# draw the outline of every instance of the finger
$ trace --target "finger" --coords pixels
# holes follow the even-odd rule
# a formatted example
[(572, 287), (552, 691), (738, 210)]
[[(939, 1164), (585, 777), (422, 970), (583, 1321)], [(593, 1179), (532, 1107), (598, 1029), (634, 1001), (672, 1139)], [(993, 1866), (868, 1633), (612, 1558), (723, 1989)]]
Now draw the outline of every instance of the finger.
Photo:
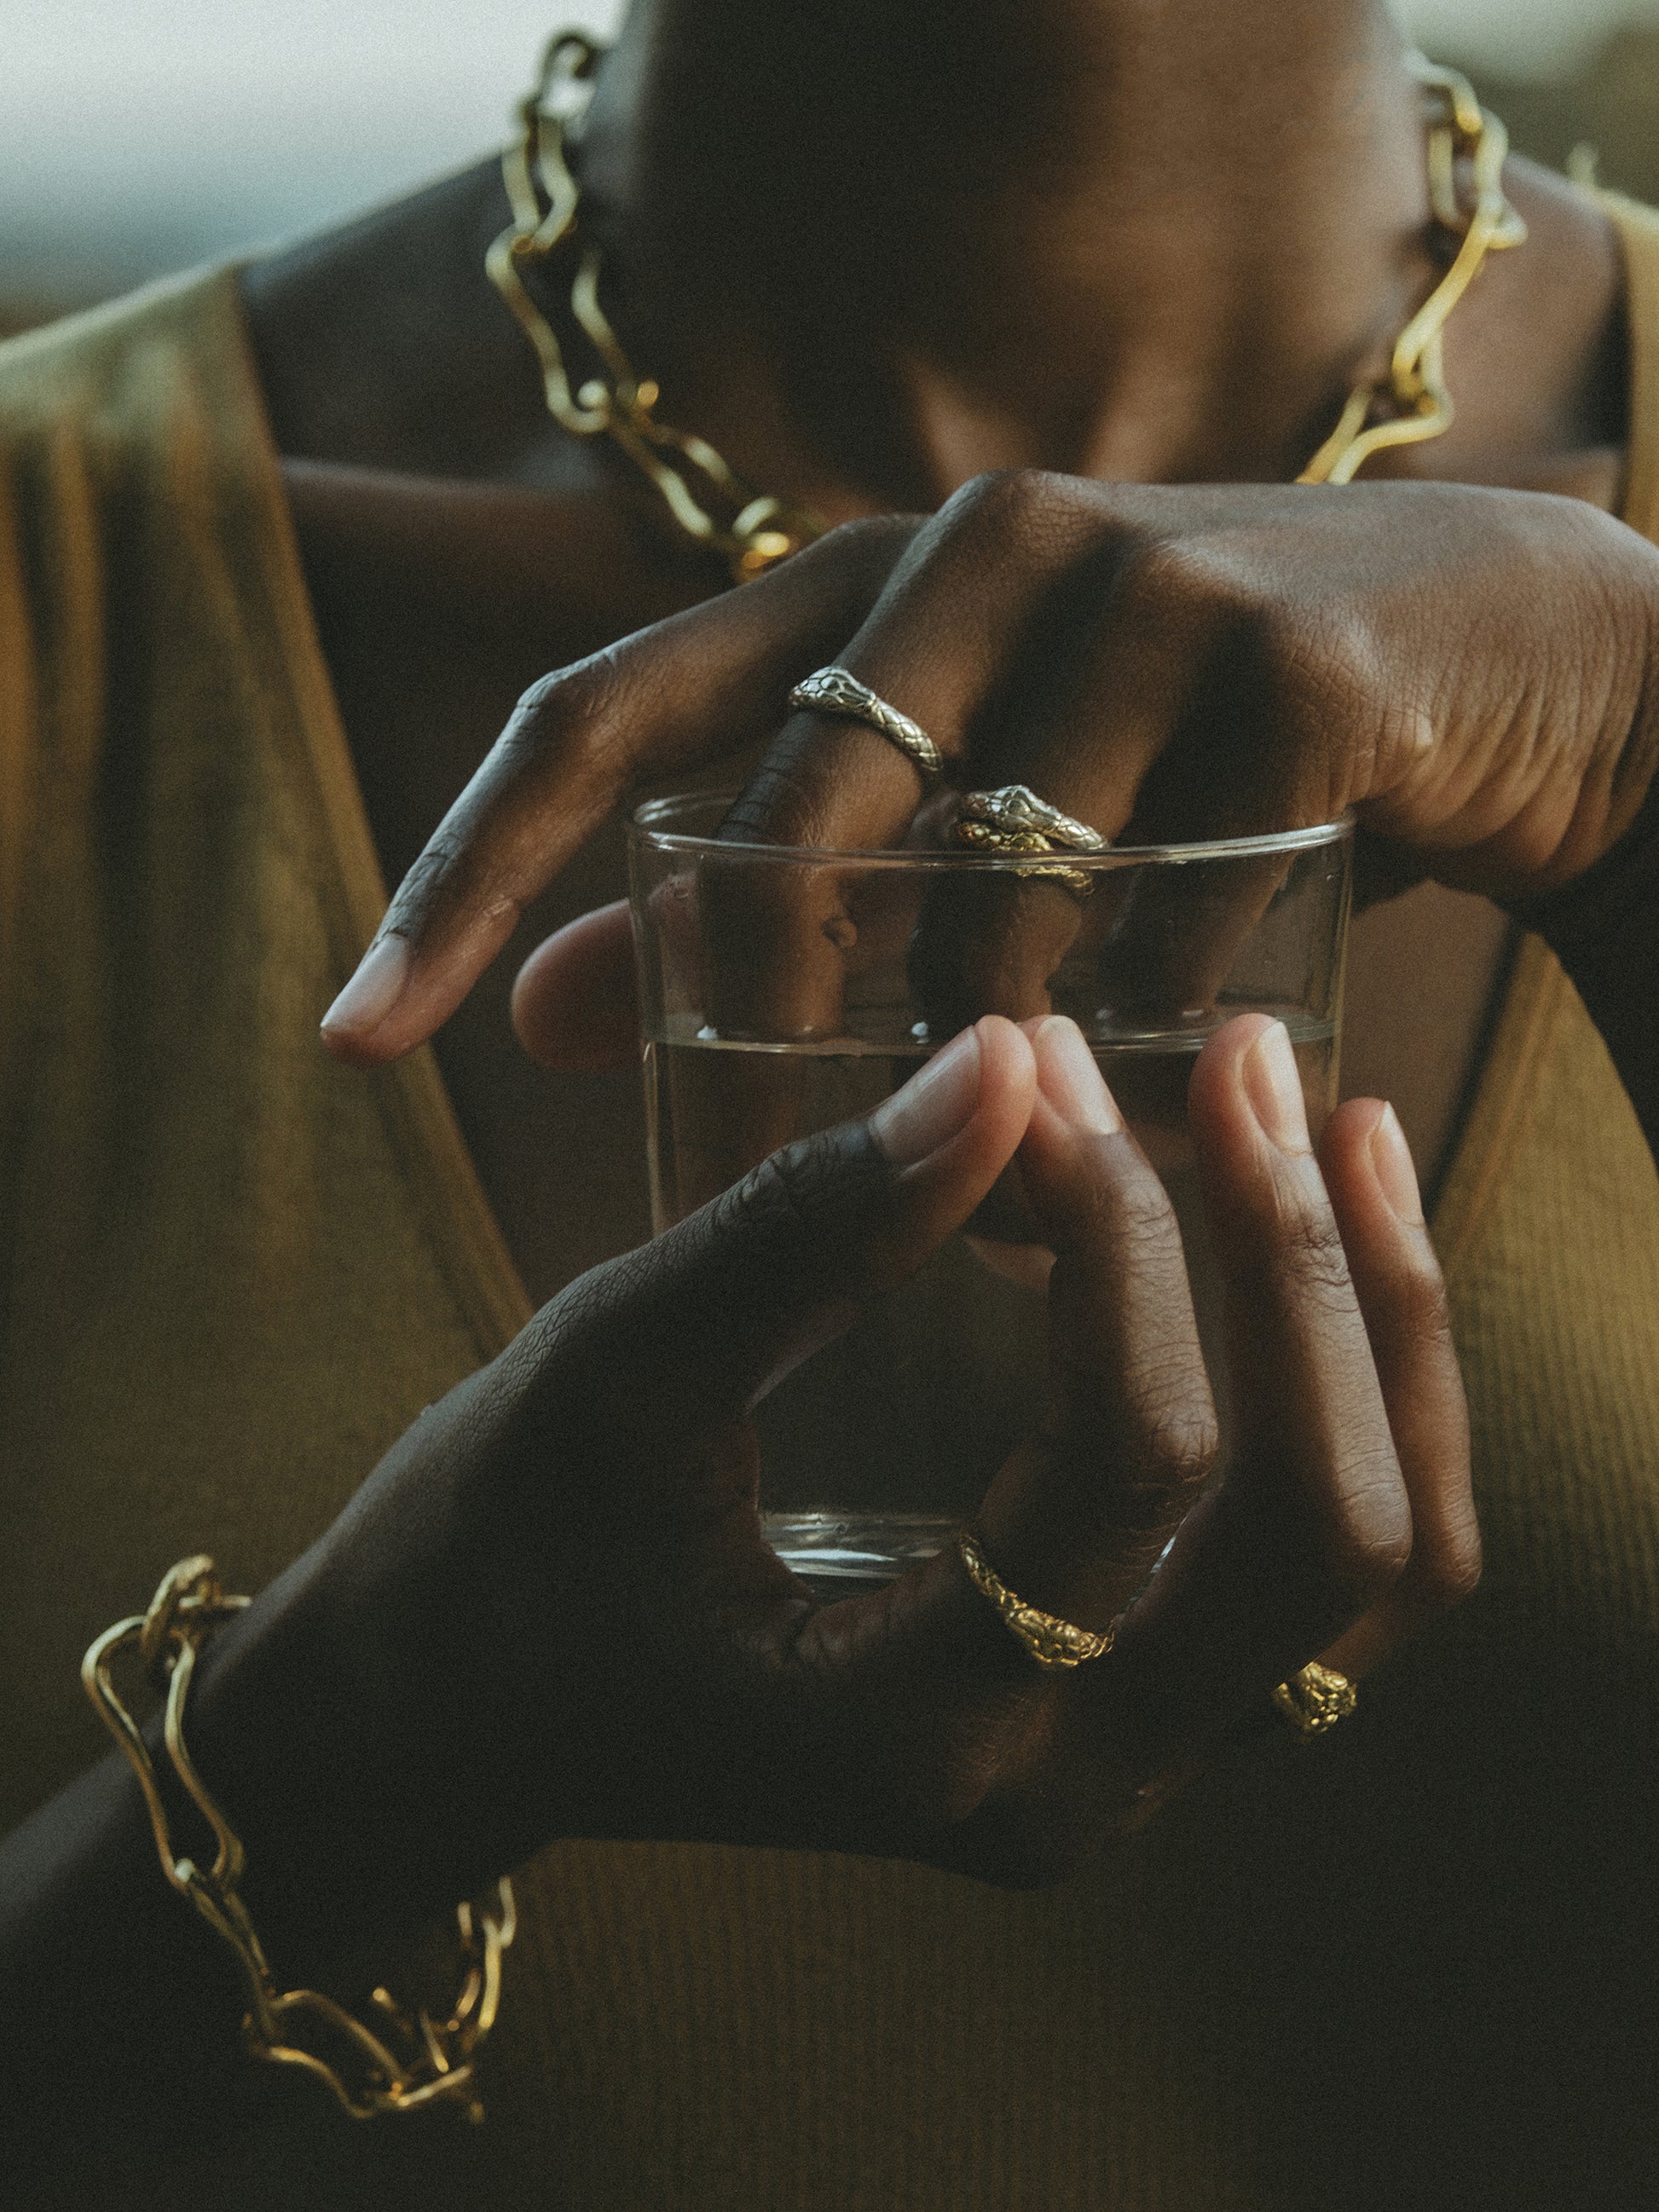
[[(1032, 1024), (1037, 1086), (1018, 1164), (1042, 1229), (1057, 1255), (1049, 1282), (1054, 1393), (1043, 1433), (1000, 1469), (976, 1518), (984, 1551), (997, 1573), (1024, 1601), (1087, 1629), (1104, 1630), (1133, 1594), (1207, 1473), (1216, 1429), (1175, 1218), (1162, 1185), (1127, 1132), (1081, 1035), (1069, 1020)], [(794, 1662), (810, 1682), (839, 1681), (853, 1743), (878, 1746), (883, 1786), (878, 1812), (895, 1823), (896, 1848), (924, 1833), (931, 1853), (980, 1869), (993, 1863), (1024, 1878), (1050, 1875), (1118, 1818), (1151, 1770), (1118, 1759), (1094, 1730), (1056, 1763), (1079, 1676), (1040, 1669), (973, 1583), (954, 1548), (875, 1594), (821, 1607), (793, 1630)]]
[(324, 1039), (337, 1056), (366, 1066), (396, 1058), (435, 1030), (507, 941), (526, 902), (543, 889), (634, 782), (646, 775), (687, 771), (738, 750), (775, 726), (791, 684), (842, 643), (872, 601), (915, 526), (887, 519), (840, 529), (741, 591), (654, 625), (548, 678), (532, 690), (398, 889), (368, 953), (323, 1021)]
[[(973, 754), (973, 781), (988, 788), (1018, 781), (1114, 842), (1187, 844), (1312, 827), (1341, 813), (1348, 795), (1331, 787), (1329, 731), (1319, 726), (1314, 744), (1290, 708), (1316, 687), (1301, 675), (1249, 561), (1223, 530), (1204, 538), (1206, 494), (1186, 500), (1187, 538), (1171, 533), (1166, 498), (1115, 486), (1096, 550), (1077, 567), (1090, 590), (1054, 595), (1066, 618), (1050, 641), (1047, 678), (1021, 686), (1016, 710), (988, 720)], [(1171, 1024), (1216, 1006), (1285, 878), (1285, 861), (1272, 855), (1096, 877), (1093, 908), (1079, 919), (1054, 884), (1018, 888), (1007, 876), (942, 886), (919, 930), (916, 963), (945, 1018), (994, 1008), (1018, 1018), (1067, 1001), (1047, 987), (1062, 963), (1091, 979), (1103, 1019), (1124, 1029)]]
[(544, 1311), (513, 1353), (531, 1372), (530, 1402), (575, 1464), (619, 1470), (636, 1492), (639, 1465), (682, 1470), (689, 1450), (741, 1414), (787, 1369), (854, 1320), (860, 1305), (912, 1273), (973, 1211), (1013, 1153), (1030, 1117), (1036, 1078), (1030, 1045), (1012, 1024), (988, 1019), (952, 1042), (869, 1117), (818, 1134), (775, 1155), (738, 1185), (650, 1244), (593, 1273)]
[[(982, 743), (988, 717), (1021, 720), (1027, 703), (1048, 693), (1057, 640), (1065, 635), (1066, 611), (1054, 605), (1057, 591), (1080, 604), (1088, 595), (1078, 563), (1099, 544), (1104, 525), (1098, 491), (1073, 479), (1017, 471), (975, 479), (918, 531), (839, 659), (860, 681), (922, 726), (947, 763), (964, 762)], [(736, 833), (762, 841), (862, 850), (899, 844), (925, 791), (917, 767), (888, 738), (860, 723), (808, 711), (789, 719), (732, 811)]]
[(1103, 1630), (1137, 1590), (1210, 1472), (1217, 1447), (1216, 1417), (1200, 1345), (1179, 1228), (1164, 1187), (1128, 1131), (1082, 1035), (1070, 1020), (1051, 1017), (1032, 1030), (1038, 1090), (1018, 1164), (1039, 1231), (1056, 1254), (1049, 1281), (1051, 1401), (1043, 1434), (1019, 1449), (999, 1474), (982, 1506), (980, 1526), (997, 1572), (1028, 1601), (1091, 1630)]
[(514, 986), (511, 1018), (520, 1042), (532, 1057), (549, 1068), (568, 1073), (617, 1069), (636, 1063), (640, 1048), (639, 1007), (629, 902), (621, 901), (581, 915), (545, 940), (525, 963)]
[(1256, 1704), (1273, 1685), (1328, 1647), (1393, 1588), (1411, 1551), (1412, 1515), (1382, 1392), (1334, 1215), (1309, 1136), (1299, 1072), (1283, 1025), (1246, 1015), (1219, 1030), (1200, 1057), (1188, 1089), (1188, 1117), (1215, 1252), (1224, 1285), (1228, 1363), (1235, 1398), (1237, 1432), (1224, 1479), (1201, 1498), (1126, 1621), (1109, 1694), (1121, 1711), (1149, 1716), (1176, 1748)]
[[(1053, 599), (1101, 531), (1097, 494), (1054, 477), (1040, 506), (1012, 477), (984, 479), (960, 493), (917, 534), (866, 619), (836, 659), (860, 681), (922, 726), (948, 764), (971, 758), (988, 714), (1021, 710), (1051, 673), (1057, 615)], [(808, 712), (790, 718), (729, 814), (720, 834), (728, 839), (847, 851), (903, 845), (926, 792), (917, 766), (882, 733), (852, 720)], [(831, 1034), (842, 1027), (843, 967), (824, 951), (824, 933), (840, 912), (837, 878), (828, 868), (782, 884), (783, 900), (754, 912), (763, 884), (744, 872), (712, 871), (704, 909), (727, 938), (749, 948), (743, 967), (727, 971), (726, 1022), (753, 1035)], [(941, 1034), (992, 1010), (1018, 1018), (1042, 1007), (1028, 993), (939, 1002), (929, 1022)]]
[(1426, 1227), (1410, 1153), (1393, 1109), (1374, 1099), (1349, 1100), (1331, 1119), (1321, 1145), (1322, 1163), (1371, 1347), (1410, 1507), (1413, 1548), (1405, 1570), (1379, 1604), (1362, 1617), (1322, 1659), (1353, 1678), (1364, 1674), (1475, 1586), (1480, 1570), (1480, 1541), (1472, 1485), (1467, 1403), (1449, 1326), (1443, 1278)]

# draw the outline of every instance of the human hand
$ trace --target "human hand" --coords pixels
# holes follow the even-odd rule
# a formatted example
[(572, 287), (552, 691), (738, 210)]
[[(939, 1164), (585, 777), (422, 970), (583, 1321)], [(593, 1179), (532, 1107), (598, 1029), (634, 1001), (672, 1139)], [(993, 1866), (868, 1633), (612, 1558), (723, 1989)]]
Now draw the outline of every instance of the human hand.
[[(790, 685), (815, 665), (836, 659), (924, 724), (962, 787), (1023, 781), (1111, 837), (1154, 841), (1281, 829), (1353, 811), (1414, 872), (1510, 899), (1568, 883), (1606, 852), (1641, 804), (1659, 744), (1652, 684), (1659, 551), (1580, 501), (1432, 483), (1304, 488), (1126, 486), (1018, 471), (975, 481), (931, 520), (852, 525), (740, 592), (668, 621), (549, 678), (532, 691), (394, 898), (372, 960), (330, 1015), (325, 1035), (344, 1058), (392, 1059), (433, 1031), (504, 942), (519, 913), (630, 787), (686, 773), (778, 732), (732, 817), (738, 832), (775, 842), (856, 848), (902, 842), (921, 795), (915, 767), (875, 732), (784, 707)], [(592, 1066), (631, 1048), (631, 980), (624, 916), (609, 909), (549, 941), (520, 976), (516, 1018), (530, 1048), (555, 1063)], [(1034, 973), (1075, 921), (1051, 895), (1029, 951)]]
[[(868, 1119), (799, 1144), (653, 1243), (593, 1272), (551, 1303), (501, 1357), (417, 1421), (325, 1539), (211, 1647), (196, 1692), (195, 1757), (246, 1840), (255, 1918), (302, 1960), (317, 1929), (444, 1903), (557, 1836), (699, 1837), (910, 1856), (1004, 1882), (1051, 1878), (1128, 1823), (1316, 1653), (1358, 1674), (1471, 1581), (1478, 1561), (1462, 1400), (1435, 1265), (1398, 1128), (1374, 1101), (1340, 1109), (1314, 1159), (1285, 1031), (1246, 1016), (1210, 1042), (1191, 1080), (1190, 1127), (1227, 1295), (1237, 1434), (1225, 1472), (1214, 1479), (1215, 1421), (1172, 1211), (1072, 1024), (980, 1022)], [(1093, 1630), (1123, 1616), (1114, 1651), (1064, 1676), (1038, 1670), (948, 1552), (877, 1594), (819, 1605), (763, 1542), (750, 1407), (774, 1378), (960, 1228), (1013, 1155), (1050, 1245), (1051, 1415), (994, 1477), (978, 1520), (988, 1556), (1023, 1598)]]

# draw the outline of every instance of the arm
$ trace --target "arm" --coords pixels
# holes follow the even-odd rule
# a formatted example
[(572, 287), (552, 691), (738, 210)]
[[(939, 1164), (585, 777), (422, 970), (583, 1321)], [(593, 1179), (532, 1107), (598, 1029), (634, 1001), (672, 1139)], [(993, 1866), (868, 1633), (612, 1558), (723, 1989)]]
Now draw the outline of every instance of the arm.
[[(1258, 1712), (1274, 1685), (1321, 1651), (1358, 1674), (1469, 1583), (1478, 1564), (1462, 1395), (1409, 1165), (1374, 1101), (1344, 1107), (1314, 1160), (1283, 1030), (1247, 1017), (1214, 1039), (1193, 1079), (1194, 1137), (1235, 1305), (1241, 1448), (1212, 1483), (1214, 1423), (1174, 1215), (1071, 1024), (981, 1023), (870, 1118), (793, 1148), (661, 1239), (572, 1285), (501, 1357), (416, 1424), (321, 1541), (210, 1645), (186, 1731), (198, 1768), (248, 1847), (246, 1897), (280, 1982), (343, 1990), (403, 1932), (555, 1836), (695, 1838), (902, 1856), (1022, 1886), (1065, 1873)], [(1026, 1601), (1118, 1639), (1107, 1657), (1060, 1675), (1037, 1669), (949, 1552), (872, 1596), (819, 1606), (766, 1547), (755, 1504), (746, 1411), (768, 1375), (915, 1267), (969, 1217), (1015, 1152), (1054, 1249), (1054, 1413), (996, 1474), (979, 1517), (989, 1558)], [(0, 1849), (0, 1966), (17, 1997), (2, 2014), (13, 2136), (72, 2177), (143, 2176), (167, 2145), (233, 2126), (252, 2100), (318, 2094), (304, 2081), (256, 2082), (239, 2054), (235, 1987), (210, 1932), (161, 1877), (136, 1789), (106, 1760)]]
[[(924, 525), (880, 525), (890, 574), (872, 575), (866, 526), (836, 533), (741, 593), (649, 629), (538, 685), (398, 892), (377, 940), (375, 988), (349, 986), (325, 1026), (334, 1050), (366, 1064), (393, 1057), (432, 1033), (504, 939), (513, 918), (627, 788), (693, 769), (737, 733), (778, 732), (733, 815), (734, 829), (769, 841), (863, 848), (904, 842), (923, 796), (915, 767), (874, 731), (785, 707), (790, 684), (831, 657), (924, 726), (960, 789), (1019, 781), (1116, 842), (1155, 842), (1284, 829), (1352, 811), (1403, 857), (1407, 878), (1427, 876), (1509, 903), (1558, 946), (1604, 1031), (1652, 1136), (1656, 1079), (1639, 934), (1653, 908), (1648, 816), (1632, 830), (1659, 753), (1659, 550), (1579, 501), (1425, 483), (1306, 488), (1109, 485), (1018, 471), (976, 481)], [(523, 971), (515, 1012), (523, 1035), (550, 1053), (596, 987), (550, 945)], [(1020, 1018), (1042, 1010), (1041, 981), (1063, 946), (1032, 946), (1030, 1004), (984, 1000)], [(840, 594), (844, 643), (826, 656), (819, 614)], [(846, 621), (846, 585), (858, 567), (862, 619)], [(595, 930), (579, 946), (585, 961), (608, 944)]]

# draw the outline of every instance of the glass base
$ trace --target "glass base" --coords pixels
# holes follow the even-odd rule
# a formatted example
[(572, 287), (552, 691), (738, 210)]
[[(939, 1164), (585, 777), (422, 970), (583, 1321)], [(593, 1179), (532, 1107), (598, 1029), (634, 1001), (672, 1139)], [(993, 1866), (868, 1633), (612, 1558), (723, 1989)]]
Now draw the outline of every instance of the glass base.
[(822, 1595), (854, 1595), (856, 1587), (878, 1587), (956, 1542), (961, 1520), (949, 1516), (825, 1511), (763, 1514), (763, 1528), (768, 1540), (784, 1564), (811, 1583), (823, 1585)]

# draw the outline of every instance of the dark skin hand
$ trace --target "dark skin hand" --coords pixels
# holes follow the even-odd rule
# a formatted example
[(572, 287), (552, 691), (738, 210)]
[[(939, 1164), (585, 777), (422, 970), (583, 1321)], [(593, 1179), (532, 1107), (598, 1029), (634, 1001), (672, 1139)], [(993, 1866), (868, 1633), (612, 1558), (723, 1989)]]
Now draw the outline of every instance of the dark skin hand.
[[(1462, 1389), (1411, 1164), (1392, 1115), (1375, 1100), (1341, 1108), (1314, 1157), (1285, 1032), (1252, 1015), (1213, 1039), (1192, 1080), (1192, 1130), (1228, 1297), (1238, 1439), (1214, 1480), (1215, 1422), (1173, 1212), (1071, 1024), (981, 1022), (871, 1117), (796, 1146), (666, 1236), (573, 1285), (506, 1352), (416, 1423), (321, 1540), (207, 1650), (187, 1717), (192, 1753), (248, 1848), (247, 1899), (281, 1981), (346, 1988), (410, 1925), (560, 1836), (680, 1837), (883, 1852), (1016, 1885), (1054, 1879), (1148, 1812), (1219, 1745), (1265, 1723), (1270, 1686), (1318, 1651), (1359, 1675), (1472, 1583), (1479, 1566)], [(948, 1552), (877, 1594), (822, 1606), (777, 1561), (761, 1534), (750, 1409), (773, 1375), (915, 1268), (964, 1221), (1015, 1153), (1056, 1262), (1049, 1288), (1053, 1357), (1048, 1414), (994, 1479), (978, 1519), (989, 1555), (1024, 1596), (1095, 1629), (1122, 1618), (1115, 1650), (1068, 1674), (1037, 1669)], [(40, 2134), (64, 2177), (142, 2169), (151, 2146), (234, 2122), (237, 1999), (214, 1940), (161, 1880), (137, 1792), (113, 1758), (11, 1838), (0, 1864), (0, 1959), (31, 2003), (6, 2010), (16, 2155)]]
[[(1399, 872), (1513, 902), (1550, 897), (1597, 866), (1636, 822), (1659, 753), (1653, 672), (1659, 647), (1659, 551), (1589, 505), (1551, 495), (1424, 484), (1307, 489), (1109, 486), (1018, 471), (969, 485), (928, 523), (851, 525), (738, 595), (672, 619), (538, 685), (394, 898), (380, 937), (328, 1023), (335, 1048), (364, 1061), (390, 1058), (432, 1033), (504, 945), (523, 908), (629, 787), (702, 768), (773, 719), (790, 685), (822, 658), (823, 611), (873, 568), (885, 576), (835, 657), (925, 724), (964, 787), (1023, 781), (1111, 836), (1149, 839), (1261, 831), (1354, 813)], [(738, 836), (863, 849), (902, 842), (921, 797), (917, 769), (877, 732), (808, 712), (789, 717), (732, 816)], [(544, 945), (520, 975), (516, 1014), (527, 1041), (553, 1052), (564, 1029), (603, 1032), (621, 993), (623, 919), (613, 911)], [(1020, 1018), (1044, 1010), (1044, 981), (1080, 923), (1073, 902), (1030, 893), (970, 951), (960, 993)], [(787, 990), (804, 1032), (834, 1033), (837, 1007), (813, 997), (823, 915), (773, 916), (752, 935), (756, 991)], [(1603, 1028), (1617, 1059), (1647, 1018), (1639, 989)], [(841, 969), (829, 947), (821, 987), (832, 994)], [(1636, 1097), (1651, 1133), (1657, 1100)]]
[[(839, 657), (927, 720), (965, 775), (1024, 774), (1104, 826), (1306, 820), (1352, 802), (1400, 874), (1428, 876), (1413, 938), (1376, 915), (1352, 987), (1378, 1005), (1376, 1085), (1441, 1158), (1508, 927), (1496, 900), (1583, 882), (1638, 806), (1651, 765), (1653, 552), (1614, 525), (1624, 416), (1617, 252), (1596, 210), (1522, 164), (1511, 174), (1534, 241), (1486, 271), (1448, 333), (1457, 424), (1379, 483), (1342, 494), (1282, 489), (1431, 283), (1418, 112), (1380, 12), (1360, 0), (1205, 1), (962, 0), (949, 12), (863, 0), (667, 0), (635, 12), (596, 107), (584, 167), (629, 344), (663, 381), (665, 416), (710, 435), (746, 474), (852, 526), (735, 596), (609, 458), (551, 431), (524, 345), (479, 272), (502, 209), (492, 168), (246, 276), (250, 321), (328, 655), (382, 860), (400, 877), (509, 716), (512, 725), (392, 909), (409, 988), (331, 1024), (345, 1057), (385, 1060), (436, 1029), (474, 1157), (538, 1294), (571, 1274), (570, 1175), (537, 1125), (538, 1075), (475, 983), (522, 915), (520, 951), (617, 888), (582, 843), (638, 783), (725, 763), (769, 830), (910, 819), (914, 775), (879, 738), (784, 714), (793, 678)], [(1261, 1024), (1222, 1031), (1194, 1077), (1191, 1119), (1232, 1310), (1241, 1441), (1219, 1482), (1206, 1481), (1213, 1426), (1166, 1200), (1038, 999), (981, 1022), (967, 1117), (918, 1158), (914, 1110), (835, 1134), (552, 1301), (514, 1347), (411, 1429), (337, 1524), (213, 1647), (192, 1721), (198, 1757), (250, 1845), (249, 1895), (283, 1978), (349, 1987), (386, 1941), (554, 1835), (693, 1836), (884, 1850), (1013, 1883), (1060, 1875), (1262, 1712), (1264, 1692), (1314, 1653), (1363, 1674), (1476, 1572), (1462, 1402), (1409, 1156), (1376, 1099), (1340, 1108), (1314, 1156), (1274, 1098)], [(948, 1555), (875, 1597), (818, 1608), (760, 1540), (746, 1410), (798, 1330), (821, 1330), (961, 1224), (1015, 1153), (1054, 1249), (1052, 1414), (996, 1478), (981, 1516), (990, 1556), (1023, 1595), (1095, 1626), (1127, 1611), (1110, 1659), (1059, 1681), (1037, 1674)], [(94, 2172), (109, 2151), (75, 2085), (96, 2067), (133, 2154), (200, 2124), (238, 2070), (234, 1998), (210, 1938), (161, 1881), (135, 1790), (112, 1762), (87, 1776), (6, 1845), (0, 1960), (31, 1996), (29, 2046), (7, 2063), (19, 2123)], [(600, 912), (532, 963), (519, 990), (525, 1038), (554, 1061), (603, 1063), (633, 1044), (617, 923)], [(1428, 904), (1436, 963), (1410, 959)], [(757, 184), (754, 145), (792, 149)], [(988, 705), (1017, 669), (1014, 711)]]
[[(1413, 94), (1366, 91), (1395, 64), (1341, 8), (1203, 17), (1114, 59), (1105, 93), (1054, 112), (1044, 56), (1063, 78), (1112, 10), (1079, 1), (1047, 22), (978, 0), (956, 52), (951, 101), (984, 100), (1000, 182), (973, 174), (975, 124), (887, 181), (907, 219), (882, 233), (902, 264), (877, 279), (865, 216), (809, 170), (757, 202), (726, 125), (736, 50), (756, 107), (779, 121), (814, 108), (826, 81), (806, 16), (729, 24), (714, 46), (696, 7), (676, 1), (606, 69), (582, 161), (629, 347), (663, 379), (665, 415), (708, 434), (753, 480), (810, 500), (832, 520), (936, 502), (985, 468), (1008, 464), (1121, 476), (1290, 477), (1321, 439), (1352, 377), (1373, 364), (1437, 273), (1423, 246), (1421, 137)], [(665, 529), (650, 495), (604, 447), (578, 447), (548, 422), (528, 350), (481, 273), (483, 248), (506, 213), (493, 162), (384, 217), (247, 273), (252, 330), (289, 476), (325, 644), (387, 873), (403, 874), (521, 694), (540, 675), (723, 586), (720, 568)], [(1509, 185), (1533, 233), (1525, 250), (1493, 259), (1449, 327), (1448, 364), (1460, 411), (1449, 435), (1395, 459), (1399, 471), (1558, 491), (1608, 507), (1618, 498), (1624, 413), (1619, 260), (1606, 218), (1544, 173), (1512, 162)], [(1353, 933), (1345, 1081), (1395, 1098), (1431, 1190), (1443, 1170), (1510, 933), (1495, 906), (1433, 884), (1364, 916)], [(511, 1046), (501, 973), (439, 1036), (445, 1073), (479, 1168), (532, 1291), (544, 1296), (606, 1239), (588, 1198), (636, 1172), (638, 1131), (623, 1119), (617, 1159), (600, 1158), (573, 1193), (565, 1108)], [(901, 11), (836, 52), (833, 76), (880, 154), (879, 104), (938, 101), (939, 48), (905, 50)], [(514, 956), (620, 890), (614, 839), (571, 858), (522, 924)], [(535, 1048), (566, 1066), (615, 1059), (616, 1039), (591, 1040), (573, 1007), (557, 1039), (538, 1024)], [(1206, 158), (1144, 139), (1136, 118), (1166, 112), (1176, 94)], [(1054, 170), (1039, 199), (1018, 191), (1027, 138), (1048, 147)], [(856, 318), (825, 307), (852, 270), (865, 286)], [(1183, 223), (1172, 240), (1158, 195), (1180, 190)], [(787, 264), (800, 273), (783, 294), (753, 273)], [(720, 103), (698, 95), (708, 67), (727, 86)], [(1234, 40), (1272, 64), (1240, 70)], [(851, 0), (818, 0), (827, 25)]]

